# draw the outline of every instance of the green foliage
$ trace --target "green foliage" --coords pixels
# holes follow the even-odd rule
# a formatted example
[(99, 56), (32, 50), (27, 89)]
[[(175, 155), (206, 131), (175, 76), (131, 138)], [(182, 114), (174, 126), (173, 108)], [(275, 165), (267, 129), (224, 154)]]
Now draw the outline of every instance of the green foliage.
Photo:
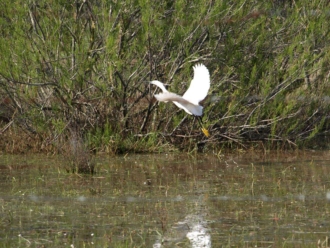
[(146, 0), (124, 1), (78, 1), (74, 3), (63, 1), (15, 1), (3, 0), (0, 5), (0, 54), (0, 94), (4, 96), (0, 104), (0, 115), (3, 128), (11, 119), (27, 133), (36, 132), (41, 140), (38, 144), (51, 143), (61, 135), (64, 141), (73, 129), (78, 131), (92, 150), (114, 152), (137, 151), (150, 151), (169, 143), (184, 149), (200, 139), (203, 135), (190, 117), (185, 119), (185, 113), (174, 106), (156, 103), (151, 96), (155, 89), (149, 86), (148, 81), (156, 79), (168, 84), (170, 90), (182, 94), (188, 88), (192, 75), (192, 66), (196, 63), (203, 63), (210, 69), (212, 82), (210, 97), (204, 102), (205, 110), (204, 119), (208, 125), (215, 145), (226, 142), (240, 145), (253, 141), (266, 141), (272, 146), (278, 143), (312, 144), (319, 134), (328, 132), (328, 119), (329, 105), (326, 100), (330, 91), (329, 76), (329, 18), (330, 5), (327, 1), (227, 1), (169, 1), (161, 2)]

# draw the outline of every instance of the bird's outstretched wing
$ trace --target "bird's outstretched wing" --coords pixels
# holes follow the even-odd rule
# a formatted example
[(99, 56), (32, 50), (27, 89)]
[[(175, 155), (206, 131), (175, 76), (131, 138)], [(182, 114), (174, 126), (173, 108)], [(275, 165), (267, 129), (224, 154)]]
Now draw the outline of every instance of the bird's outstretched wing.
[(191, 82), (190, 86), (183, 96), (184, 99), (196, 105), (198, 105), (200, 101), (202, 101), (206, 96), (210, 87), (210, 77), (208, 69), (202, 64), (198, 64), (193, 67), (194, 71), (194, 76)]

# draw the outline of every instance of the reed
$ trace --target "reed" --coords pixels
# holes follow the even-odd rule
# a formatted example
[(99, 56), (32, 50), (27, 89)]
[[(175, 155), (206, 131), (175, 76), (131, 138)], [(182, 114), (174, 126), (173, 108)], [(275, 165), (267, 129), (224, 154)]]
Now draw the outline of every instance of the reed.
[[(329, 53), (330, 7), (328, 1), (231, 1), (219, 2), (179, 1), (153, 2), (148, 0), (112, 2), (108, 1), (84, 1), (73, 4), (51, 1), (25, 2), (4, 0), (1, 4), (0, 26), (1, 30), (0, 93), (0, 133), (13, 140), (22, 136), (31, 138), (26, 140), (37, 151), (57, 151), (56, 144), (59, 139), (69, 142), (72, 137), (70, 126), (77, 128), (87, 149), (92, 151), (113, 153), (162, 151), (166, 149), (193, 150), (201, 141), (205, 151), (225, 147), (247, 148), (251, 146), (266, 148), (323, 148), (327, 146), (327, 136), (329, 129)], [(154, 79), (167, 83), (173, 92), (183, 93), (190, 81), (192, 64), (203, 62), (210, 70), (212, 82), (209, 97), (203, 103), (205, 107), (203, 120), (212, 137), (206, 141), (195, 122), (182, 111), (154, 101), (148, 82)], [(1, 139), (0, 144), (4, 151), (10, 152), (14, 150), (4, 143), (7, 139)], [(24, 140), (20, 140), (24, 148)]]

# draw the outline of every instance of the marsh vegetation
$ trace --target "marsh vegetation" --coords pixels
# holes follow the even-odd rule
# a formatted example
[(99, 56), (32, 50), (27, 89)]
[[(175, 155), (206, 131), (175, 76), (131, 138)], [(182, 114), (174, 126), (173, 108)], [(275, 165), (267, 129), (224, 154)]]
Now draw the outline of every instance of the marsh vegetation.
[[(63, 149), (63, 145), (76, 137), (82, 140), (89, 151), (110, 153), (145, 152), (182, 149), (193, 150), (198, 142), (205, 148), (220, 147), (297, 148), (326, 146), (319, 140), (327, 136), (329, 129), (330, 84), (329, 79), (330, 10), (329, 1), (322, 0), (286, 1), (196, 1), (151, 1), (147, 0), (125, 1), (15, 1), (3, 0), (0, 4), (0, 117), (1, 151), (18, 152), (34, 151), (55, 152)], [(197, 124), (181, 110), (154, 102), (148, 81), (157, 80), (167, 83), (174, 92), (183, 93), (192, 77), (192, 65), (203, 62), (210, 69), (212, 82), (209, 97), (203, 103), (205, 107), (203, 119), (212, 136), (206, 141)]]

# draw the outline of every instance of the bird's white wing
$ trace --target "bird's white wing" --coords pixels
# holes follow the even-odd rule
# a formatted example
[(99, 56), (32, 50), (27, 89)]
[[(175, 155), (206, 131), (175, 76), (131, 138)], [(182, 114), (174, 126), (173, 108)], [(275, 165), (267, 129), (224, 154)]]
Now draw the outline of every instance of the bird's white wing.
[(194, 71), (194, 76), (191, 82), (190, 86), (183, 96), (184, 99), (196, 105), (198, 105), (200, 101), (202, 101), (206, 96), (210, 87), (210, 77), (208, 69), (202, 64), (198, 64), (193, 67)]

